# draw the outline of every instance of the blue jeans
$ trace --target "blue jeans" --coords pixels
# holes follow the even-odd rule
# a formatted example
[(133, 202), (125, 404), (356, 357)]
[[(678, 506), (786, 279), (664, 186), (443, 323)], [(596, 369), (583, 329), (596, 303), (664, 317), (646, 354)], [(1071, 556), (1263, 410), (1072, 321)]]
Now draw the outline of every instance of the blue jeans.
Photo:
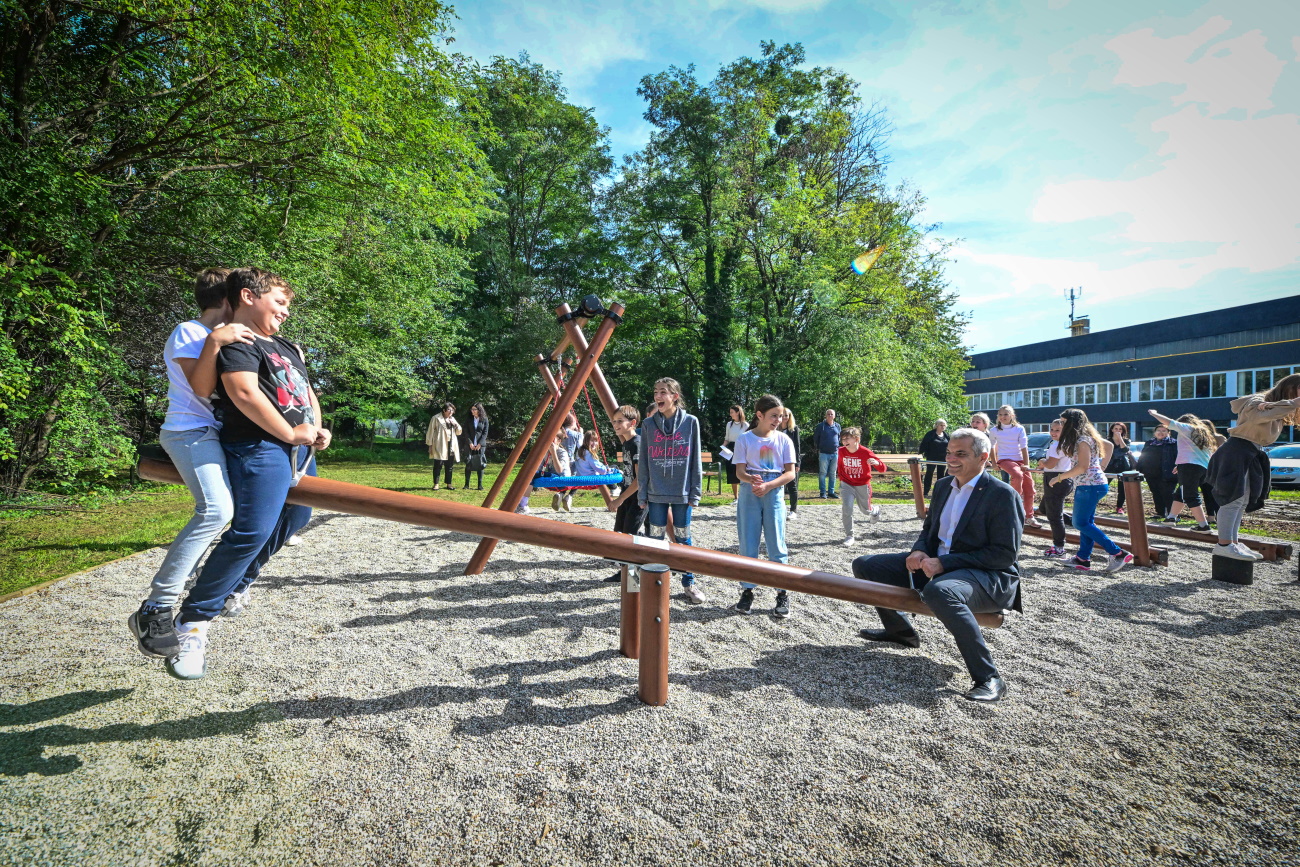
[(818, 472), (819, 492), (822, 498), (834, 497), (836, 492), (838, 453), (826, 454), (818, 453)]
[(233, 503), (226, 468), (226, 459), (217, 428), (209, 426), (185, 431), (161, 430), (160, 442), (180, 474), (195, 501), (194, 514), (169, 547), (165, 559), (152, 581), (148, 600), (161, 608), (169, 608), (175, 605), (188, 578), (194, 573), (203, 554), (233, 516)]
[[(286, 504), (292, 473), (290, 458), (291, 447), (276, 441), (259, 440), (224, 444), (234, 506), (234, 515), (230, 526), (206, 561), (194, 586), (181, 606), (180, 623), (211, 620), (220, 614), (226, 598), (232, 593), (246, 588), (253, 582), (265, 564), (293, 534), (304, 527), (310, 518), (311, 508)], [(307, 467), (308, 474), (315, 475), (314, 458)]]
[(1101, 546), (1111, 557), (1121, 553), (1122, 549), (1115, 543), (1096, 525), (1094, 520), (1097, 506), (1109, 491), (1109, 484), (1104, 485), (1075, 486), (1072, 519), (1074, 529), (1080, 534), (1080, 545), (1078, 557), (1084, 560), (1090, 560), (1094, 544)]
[[(761, 534), (766, 540), (768, 560), (788, 564), (788, 552), (784, 537), (786, 508), (782, 489), (772, 489), (760, 497), (754, 495), (752, 485), (748, 483), (741, 483), (738, 494), (737, 513), (737, 524), (740, 555), (750, 557), (758, 557)], [(742, 588), (752, 589), (758, 585), (748, 582), (741, 582)], [(769, 479), (780, 474), (762, 474)]]
[[(669, 509), (671, 508), (674, 530), (674, 541), (679, 544), (693, 545), (690, 527), (693, 507), (683, 503), (662, 503), (648, 502), (645, 520), (645, 535), (659, 539), (665, 538)], [(683, 572), (681, 578), (683, 587), (694, 584), (695, 578), (693, 573)]]

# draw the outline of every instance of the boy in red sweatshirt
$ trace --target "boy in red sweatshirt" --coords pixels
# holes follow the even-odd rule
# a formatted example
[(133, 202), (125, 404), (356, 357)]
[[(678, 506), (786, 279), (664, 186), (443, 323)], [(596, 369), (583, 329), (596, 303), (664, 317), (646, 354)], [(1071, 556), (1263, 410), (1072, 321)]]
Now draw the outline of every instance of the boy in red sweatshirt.
[(844, 546), (852, 546), (856, 541), (853, 534), (853, 512), (855, 503), (874, 524), (880, 517), (880, 507), (871, 505), (871, 490), (872, 466), (877, 467), (880, 472), (885, 472), (888, 468), (870, 449), (861, 445), (861, 430), (856, 427), (849, 427), (843, 431), (837, 460), (838, 476), (842, 484), (841, 509), (845, 535)]

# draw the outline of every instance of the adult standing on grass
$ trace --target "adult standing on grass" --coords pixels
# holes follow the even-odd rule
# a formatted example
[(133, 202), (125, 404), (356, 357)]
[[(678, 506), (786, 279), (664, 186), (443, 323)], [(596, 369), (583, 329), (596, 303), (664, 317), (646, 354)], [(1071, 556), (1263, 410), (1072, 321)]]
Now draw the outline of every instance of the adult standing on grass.
[(486, 447), (489, 428), (489, 419), (481, 402), (476, 402), (471, 408), (471, 423), (465, 434), (467, 441), (464, 490), (470, 489), (470, 472), (477, 472), (477, 490), (483, 490), (483, 473), (486, 467)]
[(1143, 475), (1153, 498), (1155, 520), (1162, 520), (1168, 515), (1172, 506), (1174, 491), (1176, 485), (1177, 443), (1170, 435), (1168, 425), (1158, 424), (1153, 433), (1153, 437), (1146, 441), (1138, 457), (1137, 468)]
[(1194, 530), (1208, 533), (1211, 529), (1202, 501), (1201, 489), (1206, 477), (1210, 457), (1217, 448), (1216, 432), (1210, 423), (1190, 413), (1182, 415), (1177, 421), (1153, 409), (1149, 409), (1148, 413), (1160, 423), (1167, 426), (1178, 434), (1176, 471), (1178, 483), (1170, 513), (1163, 523), (1176, 524), (1184, 508), (1189, 509), (1198, 522)]
[[(1004, 697), (1008, 688), (994, 663), (974, 614), (1021, 609), (1017, 559), (1023, 534), (1024, 514), (1022, 498), (1008, 485), (984, 472), (991, 446), (985, 433), (964, 427), (952, 433), (945, 458), (949, 475), (936, 483), (933, 498), (921, 532), (910, 552), (863, 556), (852, 561), (853, 574), (858, 579), (917, 589), (926, 603), (953, 636), (975, 685), (964, 696), (973, 701), (996, 702)], [(877, 607), (884, 629), (863, 629), (860, 634), (865, 640), (894, 643), (911, 648), (920, 647), (920, 638), (906, 614)]]
[[(725, 428), (723, 448), (733, 453), (740, 435), (748, 429), (744, 408), (739, 404), (733, 404), (729, 411), (729, 420)], [(729, 459), (723, 458), (726, 465), (726, 476), (733, 493), (733, 505), (738, 497), (738, 488), (739, 480), (737, 476), (734, 462)]]
[(836, 467), (840, 445), (841, 427), (836, 421), (836, 412), (832, 408), (825, 411), (824, 420), (817, 425), (814, 430), (813, 444), (818, 453), (818, 469), (819, 495), (821, 499), (837, 498), (836, 485)]
[(443, 474), (445, 485), (451, 490), (453, 479), (453, 467), (460, 459), (458, 438), (462, 433), (462, 427), (454, 417), (455, 406), (448, 401), (443, 406), (440, 412), (434, 415), (429, 424), (425, 440), (430, 458), (433, 462), (433, 490), (439, 490), (440, 470)]
[(919, 449), (921, 458), (927, 462), (924, 479), (923, 491), (925, 496), (929, 497), (933, 478), (941, 479), (947, 474), (946, 465), (946, 455), (949, 438), (946, 433), (947, 421), (941, 418), (935, 421), (933, 429), (925, 434), (921, 441)]
[(1262, 447), (1278, 439), (1285, 426), (1300, 424), (1300, 374), (1292, 374), (1278, 380), (1270, 391), (1239, 397), (1229, 404), (1238, 417), (1225, 445), (1213, 454), (1206, 479), (1213, 485), (1216, 499), (1221, 503), (1218, 512), (1218, 543), (1214, 551), (1215, 555), (1244, 560), (1262, 559), (1260, 555), (1240, 543), (1238, 535), (1244, 512), (1260, 509), (1270, 492), (1271, 470), (1268, 455)]

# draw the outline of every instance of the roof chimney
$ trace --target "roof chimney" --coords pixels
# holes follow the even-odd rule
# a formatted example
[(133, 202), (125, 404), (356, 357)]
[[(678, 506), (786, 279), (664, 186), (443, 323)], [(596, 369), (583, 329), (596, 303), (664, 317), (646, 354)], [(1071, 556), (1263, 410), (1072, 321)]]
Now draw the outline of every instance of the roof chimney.
[(1071, 336), (1078, 336), (1087, 335), (1090, 331), (1090, 321), (1089, 317), (1084, 316), (1072, 320), (1070, 326)]

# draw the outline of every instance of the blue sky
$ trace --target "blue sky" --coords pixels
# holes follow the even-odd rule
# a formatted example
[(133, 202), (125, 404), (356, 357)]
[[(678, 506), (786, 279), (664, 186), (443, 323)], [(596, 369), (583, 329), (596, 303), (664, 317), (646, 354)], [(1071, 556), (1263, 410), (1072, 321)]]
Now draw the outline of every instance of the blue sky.
[(890, 179), (920, 189), (929, 200), (928, 221), (942, 224), (938, 235), (958, 241), (949, 275), (961, 309), (971, 315), (967, 345), (977, 352), (1064, 336), (1069, 306), (1062, 293), (1071, 286), (1084, 288), (1079, 308), (1101, 330), (1300, 293), (1300, 0), (1251, 0), (1229, 3), (1051, 0), (1040, 2), (845, 2), (838, 0), (713, 0), (657, 4), (552, 0), (525, 4), (483, 0), (458, 6), (454, 48), (480, 59), (524, 52), (562, 74), (574, 102), (593, 107), (617, 155), (637, 150), (650, 135), (636, 89), (641, 76), (693, 63), (704, 81), (736, 57), (757, 55), (761, 40), (803, 43), (810, 64), (841, 69), (860, 81), (865, 99), (881, 103), (893, 121)]

